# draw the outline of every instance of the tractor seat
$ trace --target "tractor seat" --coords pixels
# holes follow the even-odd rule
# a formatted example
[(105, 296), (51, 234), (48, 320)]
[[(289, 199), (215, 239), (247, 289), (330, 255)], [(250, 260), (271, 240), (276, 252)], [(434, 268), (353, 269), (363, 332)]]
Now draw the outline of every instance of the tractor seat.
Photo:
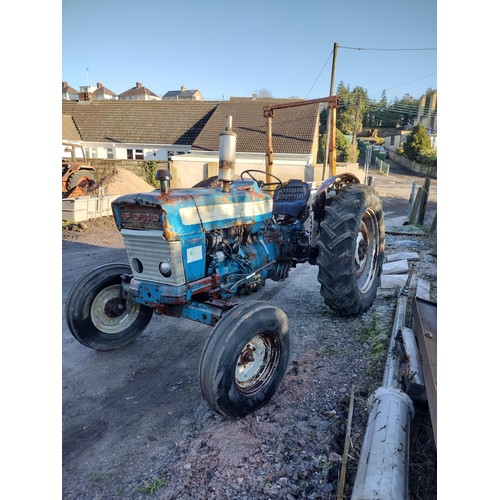
[(284, 183), (281, 189), (276, 189), (273, 196), (273, 215), (278, 216), (289, 216), (294, 218), (298, 218), (301, 216), (309, 198), (310, 190), (310, 185), (302, 180), (292, 179)]

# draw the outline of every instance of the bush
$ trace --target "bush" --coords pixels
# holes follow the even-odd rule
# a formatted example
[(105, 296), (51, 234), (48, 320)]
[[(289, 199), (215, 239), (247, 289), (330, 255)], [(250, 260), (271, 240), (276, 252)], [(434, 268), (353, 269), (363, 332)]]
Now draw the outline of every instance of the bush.
[(432, 147), (430, 139), (423, 125), (419, 124), (414, 127), (411, 134), (409, 134), (407, 140), (403, 143), (403, 147), (404, 153), (406, 157), (412, 160), (417, 160), (417, 156), (424, 151), (431, 149)]
[(155, 177), (157, 169), (157, 162), (155, 161), (150, 160), (143, 163), (144, 175), (146, 179), (147, 182), (152, 186), (157, 188), (159, 185), (158, 181), (156, 181)]
[(416, 161), (421, 164), (431, 166), (437, 166), (437, 152), (434, 148), (431, 148), (424, 150), (419, 153), (416, 158)]
[[(356, 153), (352, 152), (352, 146), (348, 140), (342, 132), (337, 128), (336, 131), (336, 139), (335, 137), (336, 146), (337, 160), (343, 162), (356, 162), (359, 154), (356, 147)], [(324, 163), (325, 153), (326, 134), (322, 134), (320, 137), (317, 159), (317, 163)], [(349, 159), (355, 156), (354, 160)]]

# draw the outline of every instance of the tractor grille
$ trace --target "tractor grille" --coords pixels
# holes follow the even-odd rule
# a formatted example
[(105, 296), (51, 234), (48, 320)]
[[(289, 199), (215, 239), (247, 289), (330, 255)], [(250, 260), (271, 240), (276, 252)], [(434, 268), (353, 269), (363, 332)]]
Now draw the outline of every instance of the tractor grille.
[[(163, 237), (162, 231), (138, 231), (122, 229), (121, 233), (123, 237), (126, 250), (133, 273), (134, 277), (138, 280), (142, 280), (168, 284), (182, 285), (186, 283), (180, 241), (168, 242)], [(172, 269), (172, 275), (168, 278), (164, 277), (159, 271), (159, 264), (168, 260)]]
[(160, 207), (140, 206), (122, 206), (120, 209), (121, 225), (123, 229), (144, 230), (146, 231), (151, 230), (163, 230), (162, 214), (163, 212)]

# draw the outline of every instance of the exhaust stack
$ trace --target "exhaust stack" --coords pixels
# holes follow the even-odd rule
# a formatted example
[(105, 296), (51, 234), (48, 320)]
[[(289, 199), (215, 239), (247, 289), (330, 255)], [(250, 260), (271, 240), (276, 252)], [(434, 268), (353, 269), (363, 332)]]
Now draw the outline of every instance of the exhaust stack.
[(237, 135), (232, 130), (232, 116), (226, 116), (226, 127), (225, 131), (221, 132), (220, 137), (219, 169), (218, 178), (223, 184), (222, 192), (229, 192), (229, 184), (234, 180), (235, 170), (236, 140)]

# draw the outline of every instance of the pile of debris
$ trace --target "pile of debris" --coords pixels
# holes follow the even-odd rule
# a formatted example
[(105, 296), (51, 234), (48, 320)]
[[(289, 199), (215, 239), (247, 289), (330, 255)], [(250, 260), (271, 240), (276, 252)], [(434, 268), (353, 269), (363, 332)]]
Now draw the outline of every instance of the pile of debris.
[(123, 168), (114, 168), (113, 171), (99, 182), (94, 184), (88, 191), (89, 196), (95, 196), (100, 194), (107, 195), (122, 195), (141, 192), (150, 192), (155, 188), (152, 186), (143, 179), (132, 172)]

